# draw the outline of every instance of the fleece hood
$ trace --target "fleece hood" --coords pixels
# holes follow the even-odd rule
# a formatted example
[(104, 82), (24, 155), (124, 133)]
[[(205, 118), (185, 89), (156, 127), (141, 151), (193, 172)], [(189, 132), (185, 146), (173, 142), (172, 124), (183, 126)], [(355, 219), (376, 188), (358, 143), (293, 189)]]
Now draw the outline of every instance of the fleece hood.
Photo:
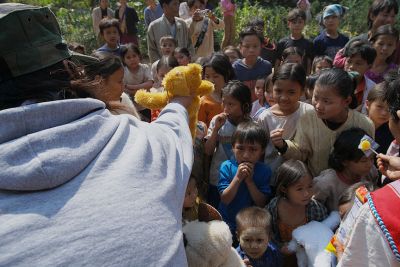
[(104, 103), (93, 99), (72, 99), (34, 104), (0, 111), (0, 190), (29, 191), (50, 189), (65, 183), (77, 175), (87, 167), (105, 146), (118, 126), (116, 120), (106, 120), (110, 115), (109, 111), (105, 109)]

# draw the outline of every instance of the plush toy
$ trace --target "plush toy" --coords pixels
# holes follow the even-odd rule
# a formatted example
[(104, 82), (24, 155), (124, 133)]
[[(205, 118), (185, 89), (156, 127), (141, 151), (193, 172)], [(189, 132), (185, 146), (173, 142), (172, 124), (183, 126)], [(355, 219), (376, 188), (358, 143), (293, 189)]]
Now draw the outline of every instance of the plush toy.
[(221, 220), (221, 215), (211, 206), (200, 202), (199, 209), (199, 220), (193, 221), (186, 224), (183, 228), (186, 254), (189, 267), (245, 267), (244, 263), (237, 252), (232, 246), (232, 236), (229, 228), (227, 224)]
[(334, 234), (333, 230), (340, 224), (340, 214), (336, 211), (332, 211), (330, 215), (322, 222), (312, 221), (295, 229), (292, 233), (293, 239), (289, 242), (288, 247), (289, 250), (296, 253), (298, 264), (299, 267), (315, 266), (316, 267), (331, 267), (331, 254), (325, 250), (331, 239)]
[(135, 101), (139, 104), (150, 109), (161, 109), (167, 104), (169, 99), (175, 96), (184, 96), (195, 95), (192, 104), (188, 107), (189, 121), (189, 125), (193, 138), (195, 137), (195, 133), (199, 107), (200, 107), (200, 97), (209, 94), (213, 91), (214, 87), (212, 83), (201, 79), (202, 70), (201, 66), (197, 64), (189, 64), (186, 66), (180, 66), (173, 69), (165, 76), (162, 83), (164, 87), (165, 92), (156, 92), (152, 93), (142, 90), (137, 91), (135, 95)]

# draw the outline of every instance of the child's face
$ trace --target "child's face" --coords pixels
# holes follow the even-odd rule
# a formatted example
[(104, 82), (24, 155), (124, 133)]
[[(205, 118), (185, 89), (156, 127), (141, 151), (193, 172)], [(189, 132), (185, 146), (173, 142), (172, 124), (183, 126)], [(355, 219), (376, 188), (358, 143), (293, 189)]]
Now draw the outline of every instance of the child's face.
[(256, 81), (255, 88), (255, 94), (258, 100), (263, 101), (264, 99), (264, 81), (263, 79), (259, 79)]
[(256, 60), (259, 55), (260, 55), (261, 49), (261, 43), (259, 38), (255, 35), (246, 35), (241, 42), (240, 47), (240, 51), (243, 57), (247, 60)]
[(118, 44), (120, 36), (119, 33), (118, 29), (115, 27), (108, 27), (103, 30), (103, 37), (105, 41), (109, 47), (116, 47)]
[(396, 48), (397, 42), (396, 38), (390, 35), (380, 35), (378, 37), (373, 44), (374, 49), (375, 49), (377, 54), (377, 58), (380, 58), (385, 60), (391, 56), (395, 50)]
[(368, 69), (370, 69), (371, 65), (368, 64), (367, 60), (363, 59), (359, 53), (358, 53), (346, 58), (345, 65), (344, 69), (347, 71), (355, 71), (359, 73), (360, 74), (359, 79), (361, 80)]
[(321, 70), (325, 69), (329, 69), (333, 67), (325, 60), (323, 60), (316, 63), (315, 68), (315, 73), (317, 73), (317, 74), (321, 72)]
[(174, 53), (174, 56), (178, 62), (179, 65), (182, 66), (187, 66), (190, 62), (190, 58), (185, 55), (186, 54), (180, 53)]
[(261, 227), (250, 227), (243, 230), (239, 233), (239, 237), (240, 245), (243, 250), (249, 258), (254, 259), (261, 258), (264, 254), (267, 248), (269, 241), (269, 237), (265, 228)]
[(139, 66), (140, 60), (140, 59), (139, 55), (135, 53), (135, 52), (130, 49), (128, 49), (128, 50), (124, 57), (124, 62), (127, 66), (128, 68), (133, 69), (134, 69)]
[(216, 72), (215, 71), (212, 67), (205, 67), (204, 76), (205, 79), (213, 83), (216, 91), (219, 92), (221, 91), (225, 84), (225, 81), (224, 76)]
[(339, 214), (342, 220), (344, 217), (351, 208), (352, 207), (352, 203), (351, 201), (346, 203), (345, 203), (338, 206), (338, 207)]
[(288, 21), (288, 27), (291, 33), (294, 34), (301, 34), (304, 28), (305, 24), (305, 20), (301, 18), (298, 18)]
[(306, 206), (310, 201), (313, 195), (313, 184), (311, 176), (307, 175), (298, 180), (295, 184), (291, 185), (286, 189), (284, 193), (285, 193), (287, 198), (292, 204), (302, 206)]
[(195, 179), (190, 179), (187, 186), (185, 195), (183, 207), (186, 208), (190, 208), (194, 206), (198, 195), (198, 190), (197, 188)]
[(323, 120), (337, 121), (340, 122), (340, 118), (347, 114), (347, 109), (351, 101), (351, 97), (346, 98), (346, 99), (339, 95), (336, 88), (332, 88), (331, 86), (322, 86), (316, 83), (313, 94), (312, 103), (314, 107), (318, 117)]
[(272, 82), (268, 82), (270, 83), (268, 84), (265, 92), (264, 93), (265, 98), (270, 107), (271, 107), (275, 104), (276, 104), (275, 100), (273, 98), (273, 87)]
[(280, 110), (284, 113), (289, 115), (296, 111), (299, 105), (298, 101), (299, 101), (302, 94), (302, 89), (301, 85), (297, 82), (289, 80), (276, 80), (273, 86), (273, 97), (275, 101), (278, 105)]
[(222, 101), (223, 108), (228, 118), (229, 119), (234, 122), (238, 122), (242, 119), (244, 114), (243, 113), (241, 102), (235, 98), (229, 95), (225, 95), (227, 96), (223, 96)]
[(205, 9), (205, 5), (199, 1), (197, 0), (194, 3), (194, 4), (190, 10), (191, 15), (193, 15), (194, 12), (199, 9), (200, 10), (201, 10)]
[(157, 77), (159, 81), (162, 81), (167, 73), (172, 69), (168, 67), (161, 67), (157, 72)]
[(236, 142), (233, 146), (233, 152), (235, 156), (236, 161), (240, 164), (246, 162), (253, 164), (254, 164), (258, 161), (259, 161), (264, 151), (259, 143), (251, 143), (247, 142), (243, 143)]
[(123, 81), (124, 73), (123, 68), (120, 68), (108, 77), (107, 78), (103, 80), (103, 87), (105, 91), (105, 95), (107, 95), (107, 99), (102, 99), (100, 100), (107, 101), (119, 101), (123, 91)]
[(394, 9), (390, 10), (386, 10), (379, 12), (375, 17), (372, 13), (370, 16), (371, 21), (372, 19), (372, 29), (376, 29), (381, 26), (384, 25), (388, 24), (393, 25), (396, 21), (396, 15)]
[(239, 56), (237, 52), (238, 51), (227, 49), (229, 50), (225, 50), (224, 54), (227, 56), (228, 56), (229, 59), (231, 64), (233, 64), (238, 58), (239, 60)]
[(367, 99), (366, 103), (366, 107), (368, 112), (368, 116), (374, 123), (376, 128), (389, 121), (390, 115), (389, 108), (386, 102), (379, 100), (375, 100), (371, 102), (370, 103)]
[(360, 179), (368, 175), (372, 166), (373, 166), (373, 156), (375, 155), (370, 155), (370, 157), (363, 156), (360, 160), (356, 161), (344, 161), (343, 164), (344, 168), (350, 173), (353, 178), (357, 178), (354, 181), (354, 183), (358, 182), (359, 180)]
[(174, 51), (175, 47), (174, 43), (172, 41), (166, 40), (168, 41), (163, 41), (161, 44), (161, 51), (162, 55), (167, 56), (172, 55), (173, 51)]
[(338, 28), (340, 23), (340, 20), (338, 16), (332, 15), (333, 16), (329, 16), (323, 19), (323, 23), (327, 31), (337, 31)]
[(291, 54), (289, 55), (288, 55), (284, 61), (284, 63), (293, 63), (302, 64), (302, 57), (299, 55), (295, 54)]

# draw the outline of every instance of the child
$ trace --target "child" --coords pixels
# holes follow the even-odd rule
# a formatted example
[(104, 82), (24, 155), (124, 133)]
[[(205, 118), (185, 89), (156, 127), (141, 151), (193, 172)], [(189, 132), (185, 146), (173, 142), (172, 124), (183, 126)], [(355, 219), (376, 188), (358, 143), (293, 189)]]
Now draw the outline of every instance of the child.
[(382, 25), (375, 31), (370, 39), (373, 47), (376, 51), (376, 57), (370, 69), (366, 71), (365, 76), (377, 84), (383, 81), (383, 78), (386, 73), (392, 69), (397, 69), (398, 66), (395, 64), (390, 62), (393, 54), (396, 48), (399, 36), (399, 32), (391, 25)]
[(163, 10), (160, 3), (156, 3), (158, 2), (155, 0), (147, 0), (145, 1), (147, 6), (144, 10), (144, 16), (145, 28), (147, 29), (151, 22), (159, 18), (163, 15)]
[(198, 219), (198, 208), (199, 202), (198, 195), (198, 191), (196, 183), (196, 180), (192, 175), (189, 179), (186, 189), (184, 201), (183, 205), (182, 216), (183, 223), (185, 224), (188, 222)]
[[(121, 56), (123, 60), (125, 66), (124, 71), (124, 82), (125, 86), (124, 90), (133, 100), (137, 90), (142, 89), (149, 90), (153, 85), (153, 81), (151, 75), (149, 66), (145, 64), (140, 63), (141, 58), (141, 54), (137, 46), (133, 44), (128, 44), (122, 48), (121, 52)], [(134, 102), (137, 109), (142, 116), (142, 119), (146, 121), (150, 121), (150, 110), (142, 107)]]
[[(265, 36), (261, 46), (261, 50), (260, 57), (272, 63), (276, 61), (276, 44), (267, 37)], [(255, 27), (259, 30), (262, 35), (264, 35), (265, 28), (265, 24), (264, 20), (260, 18), (257, 18), (251, 21), (246, 25), (250, 27)]]
[(277, 172), (277, 196), (271, 200), (267, 207), (272, 217), (271, 222), (274, 240), (280, 246), (284, 259), (284, 266), (297, 266), (297, 262), (295, 254), (291, 254), (287, 248), (287, 242), (292, 241), (292, 231), (298, 227), (303, 225), (313, 220), (318, 221), (324, 220), (327, 216), (327, 211), (325, 207), (316, 200), (312, 198), (313, 192), (313, 180), (304, 163), (297, 160), (288, 160), (281, 165)]
[(322, 15), (320, 21), (320, 25), (324, 30), (315, 38), (313, 43), (314, 47), (315, 55), (321, 56), (324, 55), (334, 58), (336, 54), (340, 49), (344, 47), (349, 40), (349, 38), (338, 31), (339, 25), (341, 20), (346, 12), (347, 8), (342, 6), (338, 4), (333, 4), (325, 7)]
[[(163, 36), (160, 40), (160, 44), (161, 56), (172, 56), (176, 47), (176, 41), (172, 36), (168, 35), (167, 36)], [(161, 83), (157, 76), (157, 65), (159, 61), (160, 60), (156, 60), (153, 64), (152, 62), (151, 70), (151, 74), (153, 78), (154, 83)]]
[(222, 89), (228, 82), (234, 78), (234, 72), (232, 67), (227, 57), (220, 53), (215, 53), (203, 66), (203, 79), (210, 81), (214, 84), (214, 90), (211, 94), (203, 96), (201, 99), (199, 111), (198, 116), (198, 120), (204, 122), (208, 127), (212, 118), (219, 114), (223, 111), (222, 105)]
[[(299, 119), (307, 110), (313, 110), (313, 106), (299, 101), (304, 92), (306, 77), (305, 71), (302, 65), (289, 63), (282, 65), (274, 74), (272, 79), (273, 87), (273, 97), (276, 103), (276, 104), (263, 112), (258, 118), (258, 122), (267, 132), (271, 132), (271, 134), (277, 131), (283, 131), (284, 133), (282, 138), (291, 140), (295, 135)], [(273, 140), (271, 140), (266, 148), (264, 161), (271, 167), (273, 173), (279, 167), (282, 162), (282, 158), (273, 144)], [(275, 186), (275, 181), (272, 181), (272, 185)]]
[(254, 122), (249, 121), (240, 123), (232, 137), (231, 141), (234, 157), (223, 162), (220, 167), (219, 172), (218, 190), (220, 194), (221, 200), (218, 209), (223, 219), (229, 226), (233, 235), (236, 231), (236, 223), (235, 219), (237, 214), (241, 209), (255, 205), (259, 207), (264, 207), (271, 193), (269, 185), (271, 174), (271, 170), (267, 165), (260, 161), (268, 141), (268, 136), (267, 132)]
[(177, 47), (176, 49), (175, 47), (174, 54), (173, 52), (175, 58), (178, 62), (180, 66), (187, 66), (191, 61), (191, 56), (189, 50), (186, 48)]
[(224, 27), (224, 22), (216, 17), (212, 11), (205, 9), (205, 0), (188, 0), (188, 4), (190, 11), (192, 17), (186, 21), (189, 27), (189, 35), (195, 50), (194, 59), (199, 57), (203, 57), (208, 56), (214, 52), (214, 30), (223, 29)]
[(235, 14), (236, 6), (232, 0), (222, 0), (220, 1), (221, 5), (221, 9), (223, 13), (223, 19), (225, 27), (224, 28), (224, 33), (221, 48), (224, 49), (228, 46), (233, 45), (235, 37), (235, 23), (234, 18)]
[(325, 69), (329, 69), (333, 67), (333, 59), (327, 56), (316, 56), (313, 61), (312, 66), (311, 74), (319, 74), (321, 70)]
[(231, 64), (232, 64), (237, 60), (242, 58), (242, 56), (239, 49), (237, 47), (233, 46), (227, 46), (223, 51), (223, 52), (229, 59)]
[(352, 110), (356, 105), (353, 94), (354, 88), (354, 82), (347, 72), (340, 69), (329, 69), (321, 72), (320, 76), (316, 82), (312, 102), (315, 110), (309, 110), (304, 114), (300, 118), (294, 139), (293, 141), (280, 139), (283, 132), (277, 131), (271, 135), (271, 139), (278, 150), (287, 158), (299, 159), (307, 163), (311, 173), (314, 177), (319, 175), (321, 171), (327, 169), (329, 154), (337, 135), (344, 130), (354, 127), (358, 127), (364, 130), (369, 136), (374, 137), (374, 127), (372, 122), (364, 115)]
[(376, 152), (385, 154), (390, 145), (394, 138), (390, 131), (389, 127), (389, 123), (390, 114), (388, 105), (385, 99), (385, 95), (387, 86), (387, 82), (383, 82), (378, 84), (369, 92), (366, 103), (366, 108), (368, 116), (374, 124), (375, 128), (375, 141), (380, 145)]
[[(255, 82), (258, 77), (264, 77), (268, 75), (272, 72), (272, 68), (271, 63), (263, 59), (259, 56), (261, 51), (261, 45), (263, 41), (263, 37), (258, 30), (254, 27), (249, 27), (241, 31), (239, 35), (240, 41), (240, 49), (243, 59), (238, 60), (234, 62), (232, 66), (233, 66), (235, 73), (237, 79), (243, 82), (250, 88), (255, 88)], [(253, 90), (251, 92), (253, 102), (256, 98)]]
[(305, 38), (302, 33), (305, 25), (306, 16), (305, 12), (299, 9), (292, 9), (288, 14), (287, 21), (290, 32), (289, 36), (281, 39), (277, 45), (277, 59), (275, 63), (275, 70), (281, 65), (281, 60), (283, 52), (286, 48), (294, 46), (300, 48), (304, 51), (305, 55), (303, 61), (304, 66), (306, 66), (307, 73), (310, 73), (311, 65), (311, 61), (313, 57), (313, 45), (311, 41)]
[(261, 113), (267, 108), (269, 107), (267, 100), (266, 102), (265, 93), (265, 88), (266, 90), (265, 82), (266, 78), (260, 78), (256, 80), (255, 89), (254, 89), (257, 100), (252, 103), (252, 107), (250, 115), (253, 120), (256, 120)]
[(115, 18), (119, 20), (120, 24), (121, 41), (120, 39), (121, 44), (134, 44), (137, 46), (139, 46), (137, 34), (138, 33), (137, 24), (139, 22), (139, 18), (135, 8), (129, 7), (126, 0), (118, 0), (118, 6), (115, 12)]
[(296, 4), (297, 8), (305, 12), (306, 14), (306, 21), (304, 22), (308, 23), (310, 22), (312, 17), (311, 10), (311, 5), (309, 1), (307, 0), (298, 0)]
[(319, 76), (319, 74), (312, 74), (308, 76), (307, 75), (305, 86), (305, 96), (306, 100), (303, 102), (310, 104), (312, 104), (312, 100), (315, 84)]
[(275, 104), (276, 104), (275, 100), (273, 98), (273, 85), (272, 80), (274, 72), (271, 73), (271, 74), (266, 77), (264, 84), (265, 86), (264, 90), (264, 94), (267, 104), (268, 102), (269, 107), (271, 107)]
[(240, 244), (237, 248), (237, 251), (247, 266), (258, 267), (278, 267), (282, 266), (282, 262), (281, 255), (278, 248), (276, 246), (271, 240), (272, 235), (271, 224), (271, 216), (267, 210), (257, 207), (249, 207), (241, 210), (236, 216), (237, 236)]
[(365, 74), (371, 67), (374, 61), (376, 56), (376, 52), (374, 48), (366, 41), (354, 41), (348, 48), (345, 52), (346, 59), (344, 69), (347, 71), (356, 71), (359, 75), (357, 78), (357, 86), (354, 92), (356, 97), (358, 106), (358, 110), (363, 112), (365, 115), (365, 101), (368, 94), (375, 84), (375, 83), (365, 76)]
[(241, 82), (237, 81), (229, 81), (222, 90), (222, 98), (223, 112), (213, 118), (208, 129), (208, 134), (205, 138), (205, 154), (213, 157), (212, 158), (209, 177), (210, 181), (208, 203), (217, 208), (219, 204), (219, 195), (217, 187), (219, 176), (219, 171), (221, 163), (229, 159), (233, 159), (233, 155), (231, 142), (231, 138), (239, 123), (250, 119), (251, 103), (251, 96), (249, 88)]
[(105, 18), (100, 21), (99, 25), (100, 33), (101, 37), (104, 39), (105, 43), (104, 45), (95, 51), (94, 56), (95, 56), (101, 59), (111, 55), (117, 56), (121, 56), (121, 48), (119, 44), (120, 34), (119, 21), (116, 19)]
[(373, 165), (373, 155), (367, 156), (358, 148), (360, 141), (364, 135), (366, 135), (365, 131), (359, 128), (351, 128), (340, 133), (335, 142), (333, 148), (333, 150), (329, 156), (328, 164), (330, 168), (321, 172), (319, 176), (314, 178), (314, 198), (325, 205), (328, 209), (330, 211), (338, 210), (339, 200), (340, 195), (350, 186), (368, 178), (372, 167), (376, 176), (377, 172)]
[[(289, 47), (285, 49), (282, 54), (282, 64), (287, 63), (292, 63), (303, 64), (304, 52), (301, 48), (296, 47)], [(304, 67), (306, 67), (305, 65)]]

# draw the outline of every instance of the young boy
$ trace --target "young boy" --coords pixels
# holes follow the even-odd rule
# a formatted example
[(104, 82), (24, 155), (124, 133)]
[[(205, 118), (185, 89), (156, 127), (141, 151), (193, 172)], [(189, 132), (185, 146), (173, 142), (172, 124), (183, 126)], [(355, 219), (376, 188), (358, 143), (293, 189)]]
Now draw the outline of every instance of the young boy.
[(103, 46), (96, 50), (97, 51), (93, 54), (97, 57), (101, 59), (111, 55), (121, 56), (121, 48), (119, 44), (120, 34), (120, 24), (118, 20), (114, 19), (105, 18), (100, 21), (99, 25), (100, 33), (105, 42)]
[(313, 57), (313, 43), (309, 40), (304, 37), (302, 32), (304, 28), (306, 19), (306, 14), (303, 10), (297, 9), (292, 9), (288, 14), (287, 21), (288, 27), (290, 31), (290, 35), (281, 39), (277, 45), (277, 58), (275, 62), (275, 67), (276, 69), (280, 66), (283, 52), (286, 48), (294, 46), (300, 48), (304, 51), (305, 55), (303, 60), (303, 64), (309, 75), (311, 68), (311, 64)]
[[(239, 33), (240, 43), (240, 51), (244, 59), (236, 60), (232, 65), (237, 79), (245, 84), (250, 88), (254, 88), (256, 81), (258, 77), (265, 77), (269, 75), (272, 71), (272, 66), (270, 62), (261, 58), (260, 55), (261, 49), (261, 45), (263, 41), (263, 36), (257, 28), (253, 27), (248, 27)], [(252, 100), (253, 102), (257, 99), (255, 95), (254, 90), (251, 90)]]
[(244, 261), (247, 266), (258, 267), (278, 267), (282, 266), (282, 258), (279, 250), (274, 244), (270, 242), (271, 236), (271, 216), (268, 210), (257, 207), (250, 207), (241, 210), (236, 216), (237, 236), (240, 244), (237, 248), (237, 251)]
[(260, 207), (264, 207), (268, 198), (271, 194), (271, 190), (269, 186), (269, 182), (271, 175), (271, 170), (267, 165), (260, 161), (268, 142), (269, 136), (265, 130), (254, 122), (245, 122), (239, 124), (235, 132), (232, 137), (232, 150), (234, 155), (234, 159), (228, 160), (222, 163), (220, 169), (220, 175), (217, 187), (221, 197), (221, 201), (218, 208), (224, 221), (230, 226), (233, 236), (236, 230), (236, 223), (235, 218), (237, 214), (241, 209), (255, 205)]
[[(160, 49), (162, 56), (172, 56), (174, 51), (176, 47), (176, 41), (172, 36), (168, 35), (167, 36), (163, 36), (160, 40)], [(157, 65), (159, 61), (160, 60), (158, 60), (154, 62), (151, 67), (151, 74), (153, 78), (154, 84), (158, 84), (162, 81), (159, 81), (157, 74)]]
[(374, 61), (376, 56), (376, 52), (374, 48), (366, 41), (361, 40), (353, 41), (345, 51), (345, 55), (346, 59), (344, 69), (347, 71), (356, 71), (359, 75), (357, 78), (357, 87), (354, 92), (359, 106), (357, 109), (363, 113), (366, 114), (365, 102), (367, 98), (369, 91), (374, 87), (375, 83), (364, 75), (368, 69), (370, 69)]

